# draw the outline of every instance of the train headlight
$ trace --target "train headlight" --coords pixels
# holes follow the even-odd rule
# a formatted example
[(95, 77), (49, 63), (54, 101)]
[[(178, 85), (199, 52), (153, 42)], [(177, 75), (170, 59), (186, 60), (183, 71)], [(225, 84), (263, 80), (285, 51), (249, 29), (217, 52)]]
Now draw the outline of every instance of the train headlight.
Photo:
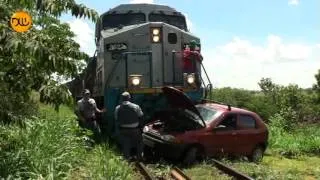
[(160, 37), (158, 36), (153, 36), (153, 42), (159, 42), (160, 41)]
[(153, 43), (160, 43), (162, 40), (162, 35), (161, 28), (155, 27), (150, 29), (150, 33), (151, 37), (150, 35), (151, 41)]
[(155, 35), (159, 35), (160, 31), (158, 28), (155, 28), (152, 30), (152, 34)]
[(136, 78), (132, 78), (132, 83), (135, 87), (136, 86), (140, 84), (140, 78), (138, 77), (134, 77)]
[(142, 75), (130, 75), (129, 78), (129, 83), (133, 86), (139, 86), (141, 83), (141, 79)]
[(193, 84), (195, 81), (195, 76), (193, 73), (191, 75), (190, 73), (187, 77), (187, 83), (189, 84)]

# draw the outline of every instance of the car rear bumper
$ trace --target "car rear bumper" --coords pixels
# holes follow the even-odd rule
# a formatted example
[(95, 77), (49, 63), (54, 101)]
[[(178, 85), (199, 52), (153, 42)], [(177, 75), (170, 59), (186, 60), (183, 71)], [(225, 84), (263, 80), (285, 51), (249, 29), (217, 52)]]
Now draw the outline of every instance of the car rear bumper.
[(146, 146), (157, 152), (160, 155), (164, 157), (175, 159), (179, 159), (183, 154), (184, 151), (187, 146), (186, 144), (179, 144), (171, 142), (165, 141), (157, 137), (152, 136), (144, 133), (143, 136), (143, 140), (144, 146)]

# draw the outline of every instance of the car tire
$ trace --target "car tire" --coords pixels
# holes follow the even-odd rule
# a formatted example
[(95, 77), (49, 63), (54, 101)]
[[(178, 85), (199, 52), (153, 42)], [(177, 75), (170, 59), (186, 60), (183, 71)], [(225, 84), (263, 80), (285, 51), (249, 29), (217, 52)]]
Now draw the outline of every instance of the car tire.
[(153, 159), (153, 155), (154, 157), (152, 148), (145, 146), (144, 147), (143, 152), (143, 156), (145, 160), (149, 161), (149, 160)]
[(196, 161), (198, 156), (199, 156), (199, 148), (195, 146), (190, 147), (188, 150), (187, 150), (183, 159), (183, 163), (188, 165), (192, 164)]
[(258, 163), (262, 161), (264, 153), (264, 148), (261, 146), (257, 146), (252, 152), (252, 154), (248, 157), (251, 162)]

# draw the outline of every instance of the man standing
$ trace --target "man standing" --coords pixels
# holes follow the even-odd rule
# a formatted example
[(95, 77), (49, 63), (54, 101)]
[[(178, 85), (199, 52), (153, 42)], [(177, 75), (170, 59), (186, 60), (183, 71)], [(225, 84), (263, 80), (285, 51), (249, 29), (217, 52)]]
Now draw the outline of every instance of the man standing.
[(130, 101), (131, 98), (129, 93), (128, 92), (124, 92), (121, 96), (122, 96), (122, 103), (116, 107), (115, 112), (115, 119), (117, 124), (119, 128), (119, 142), (122, 147), (123, 152), (126, 159), (129, 159), (131, 156), (131, 152), (132, 148), (136, 149), (137, 154), (137, 158), (141, 160), (142, 158), (143, 145), (142, 140), (142, 134), (141, 129), (143, 117), (143, 113), (139, 105), (135, 104), (131, 102)]
[(195, 59), (196, 60), (199, 62), (201, 62), (203, 59), (202, 55), (197, 51), (195, 49), (197, 44), (196, 41), (192, 40), (189, 45), (189, 48), (186, 48), (183, 53), (183, 57), (184, 73), (195, 73), (196, 71), (195, 67), (196, 68), (197, 67)]
[(77, 102), (77, 109), (76, 113), (80, 121), (80, 126), (93, 130), (94, 133), (96, 137), (96, 135), (100, 135), (101, 131), (99, 126), (96, 120), (96, 112), (100, 113), (104, 113), (106, 111), (105, 109), (99, 110), (97, 107), (95, 100), (92, 98), (90, 98), (90, 92), (88, 89), (84, 89), (83, 94), (83, 98)]

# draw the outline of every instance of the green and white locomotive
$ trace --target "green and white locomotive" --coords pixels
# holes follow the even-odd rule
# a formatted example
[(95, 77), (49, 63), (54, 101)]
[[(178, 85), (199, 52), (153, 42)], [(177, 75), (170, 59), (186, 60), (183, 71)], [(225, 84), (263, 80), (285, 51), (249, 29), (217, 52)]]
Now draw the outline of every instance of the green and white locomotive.
[(115, 128), (114, 119), (114, 109), (120, 102), (120, 94), (124, 91), (130, 92), (133, 102), (140, 105), (147, 119), (152, 117), (153, 113), (159, 109), (166, 107), (166, 100), (162, 95), (161, 88), (164, 86), (172, 86), (186, 93), (194, 103), (202, 99), (207, 88), (201, 76), (201, 71), (205, 69), (201, 64), (197, 64), (195, 72), (187, 74), (183, 72), (183, 51), (191, 41), (195, 41), (199, 44), (198, 49), (200, 49), (200, 39), (188, 31), (185, 16), (181, 13), (170, 7), (162, 5), (148, 4), (124, 4), (111, 9), (100, 16), (99, 20), (96, 24), (95, 37), (97, 50), (94, 57), (91, 59), (85, 72), (81, 78), (73, 81), (71, 87), (71, 92), (76, 96), (81, 96), (81, 92), (83, 88), (87, 88), (91, 90), (93, 96), (99, 107), (106, 107), (107, 111), (104, 116), (102, 122), (104, 122), (106, 129), (109, 134), (113, 133)]

